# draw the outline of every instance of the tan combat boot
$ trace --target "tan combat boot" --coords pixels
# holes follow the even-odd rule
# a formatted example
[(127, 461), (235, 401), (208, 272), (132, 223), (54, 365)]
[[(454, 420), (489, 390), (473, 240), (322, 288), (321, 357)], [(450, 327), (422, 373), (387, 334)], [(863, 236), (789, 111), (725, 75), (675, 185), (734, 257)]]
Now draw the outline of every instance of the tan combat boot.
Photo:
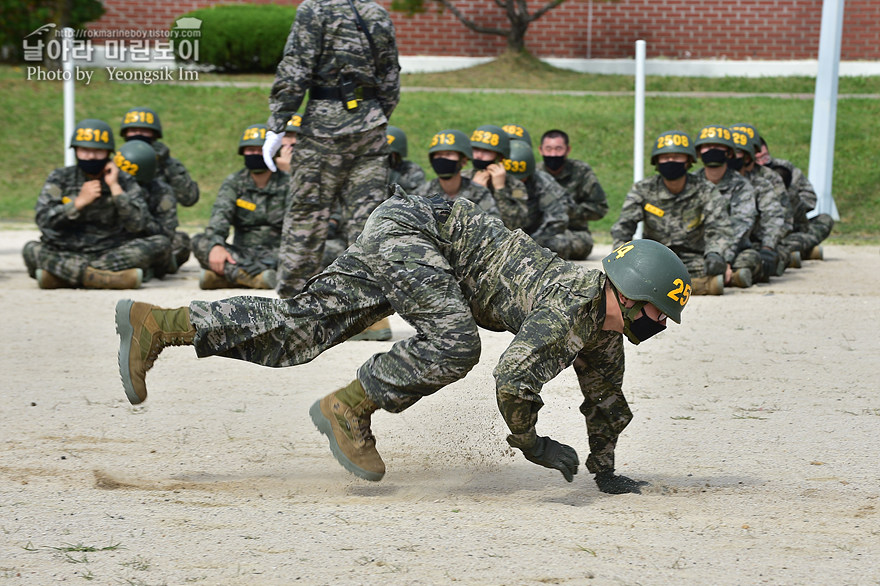
[(753, 282), (752, 271), (748, 268), (742, 268), (733, 272), (731, 279), (731, 283), (735, 286), (741, 288), (748, 288), (752, 286)]
[(83, 275), (82, 287), (93, 289), (136, 289), (140, 288), (143, 278), (143, 271), (139, 268), (135, 268), (119, 271), (114, 271), (95, 269), (91, 267), (87, 267)]
[(391, 340), (392, 335), (389, 318), (383, 318), (356, 335), (351, 337), (350, 340), (383, 341)]
[(223, 276), (219, 275), (212, 270), (208, 269), (202, 269), (199, 280), (199, 287), (203, 290), (211, 290), (229, 288), (233, 288), (236, 287)]
[(271, 269), (267, 269), (256, 275), (250, 275), (241, 269), (238, 269), (234, 276), (234, 284), (238, 286), (254, 289), (274, 289), (277, 282), (277, 278), (276, 271)]
[(713, 276), (708, 276), (692, 278), (692, 295), (723, 295), (724, 291), (723, 279), (723, 275), (717, 275)]
[(798, 251), (792, 251), (790, 254), (790, 258), (788, 268), (798, 269), (802, 268), (802, 264), (801, 253)]
[(132, 404), (139, 404), (147, 398), (145, 376), (164, 347), (171, 345), (192, 345), (195, 334), (195, 330), (190, 321), (188, 307), (168, 309), (126, 299), (118, 302), (116, 306), (116, 330), (120, 337), (120, 346), (118, 354), (118, 364), (126, 396)]
[(807, 259), (812, 260), (824, 260), (823, 246), (817, 245), (811, 248), (806, 254)]
[(370, 415), (379, 408), (366, 395), (361, 383), (357, 379), (347, 386), (328, 395), (313, 404), (309, 412), (313, 422), (320, 432), (328, 438), (331, 451), (339, 463), (346, 469), (361, 478), (371, 481), (380, 481), (385, 474), (385, 465), (375, 447), (375, 439), (370, 429)]
[(44, 289), (73, 288), (74, 284), (63, 279), (46, 270), (37, 268), (35, 272), (35, 275), (39, 288)]

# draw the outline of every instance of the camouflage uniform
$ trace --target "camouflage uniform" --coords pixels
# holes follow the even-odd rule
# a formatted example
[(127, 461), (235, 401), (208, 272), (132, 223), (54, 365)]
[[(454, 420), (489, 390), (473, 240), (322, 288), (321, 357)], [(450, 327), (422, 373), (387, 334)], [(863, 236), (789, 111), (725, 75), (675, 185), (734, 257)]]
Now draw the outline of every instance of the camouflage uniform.
[[(716, 186), (724, 201), (731, 223), (731, 237), (729, 243), (722, 256), (734, 271), (743, 268), (748, 268), (754, 276), (760, 274), (762, 263), (760, 254), (752, 248), (749, 238), (758, 217), (758, 213), (754, 191), (751, 184), (737, 172), (728, 167)], [(696, 174), (701, 178), (707, 181), (705, 168), (701, 168)]]
[(692, 278), (706, 276), (704, 257), (710, 253), (715, 253), (723, 257), (732, 239), (731, 221), (726, 208), (726, 202), (714, 185), (694, 173), (687, 173), (685, 186), (679, 194), (672, 194), (666, 187), (662, 177), (658, 174), (635, 183), (626, 196), (619, 219), (611, 228), (614, 249), (632, 239), (639, 221), (644, 221), (643, 236), (661, 243), (673, 250), (685, 264)]
[[(521, 181), (506, 173), (504, 188), (496, 189), (490, 180), (486, 187), (494, 200), (505, 226), (511, 229), (522, 228), (529, 221), (528, 191)], [(475, 169), (472, 168), (462, 171), (462, 176), (472, 181)]]
[(38, 197), (36, 205), (36, 222), (41, 231), (41, 241), (27, 242), (22, 253), (29, 275), (34, 279), (37, 268), (43, 269), (75, 286), (81, 285), (86, 268), (115, 271), (137, 268), (146, 269), (169, 260), (170, 242), (166, 236), (159, 234), (146, 237), (133, 236), (143, 232), (151, 217), (143, 190), (130, 175), (120, 172), (118, 180), (123, 193), (114, 198), (105, 182), (101, 181), (101, 197), (81, 210), (76, 210), (74, 202), (87, 178), (77, 165), (51, 171)]
[[(365, 34), (359, 30), (348, 0), (306, 0), (299, 5), (270, 96), (271, 115), (267, 123), (268, 129), (281, 134), (309, 90), (310, 94), (291, 163), (293, 199), (284, 223), (279, 266), (278, 294), (287, 297), (300, 291), (307, 280), (320, 269), (330, 212), (334, 202), (340, 202), (344, 211), (346, 240), (353, 243), (369, 215), (384, 198), (389, 173), (386, 128), (388, 119), (398, 103), (400, 86), (398, 57), (393, 24), (386, 10), (375, 2), (353, 0), (361, 16), (367, 24), (375, 46), (374, 54)], [(326, 100), (315, 93), (338, 91), (345, 81), (375, 96), (357, 102), (357, 108), (348, 111), (341, 97)]]
[[(226, 263), (224, 269), (225, 277), (231, 282), (235, 282), (236, 269), (241, 269), (251, 276), (257, 275), (265, 270), (277, 268), (282, 225), (289, 203), (289, 175), (283, 172), (273, 172), (265, 187), (259, 189), (252, 179), (250, 170), (245, 168), (227, 177), (221, 186), (213, 208), (208, 228), (203, 233), (195, 235), (192, 240), (193, 254), (204, 269), (210, 270), (209, 255), (212, 248), (217, 245), (224, 246), (237, 263)], [(232, 244), (226, 242), (230, 228), (235, 228)]]
[(528, 201), (529, 215), (528, 220), (524, 226), (519, 226), (539, 244), (557, 253), (563, 258), (570, 258), (572, 242), (572, 233), (567, 230), (571, 201), (569, 193), (547, 173), (537, 170), (529, 177), (525, 178), (523, 182), (528, 192)]
[(178, 160), (170, 156), (170, 149), (165, 144), (158, 141), (153, 141), (152, 146), (156, 153), (158, 166), (156, 177), (171, 186), (176, 202), (187, 207), (194, 205), (199, 200), (200, 192), (198, 184), (192, 179), (184, 165)]
[(608, 213), (607, 197), (591, 167), (585, 162), (571, 159), (567, 159), (558, 174), (549, 173), (545, 165), (541, 164), (540, 169), (548, 173), (561, 185), (568, 191), (572, 199), (572, 206), (569, 211), (570, 250), (569, 257), (573, 260), (585, 260), (592, 251), (594, 242), (587, 222), (601, 220)]
[(171, 240), (171, 255), (167, 262), (153, 267), (155, 275), (160, 277), (168, 273), (173, 273), (189, 259), (191, 246), (190, 238), (187, 233), (175, 230), (179, 224), (177, 214), (177, 200), (173, 190), (169, 184), (160, 179), (153, 179), (149, 184), (141, 186), (146, 194), (151, 217), (147, 219), (146, 227), (143, 233), (147, 235), (162, 234)]
[(501, 219), (502, 217), (495, 200), (492, 196), (491, 192), (485, 187), (475, 183), (466, 177), (462, 176), (460, 190), (453, 196), (448, 196), (441, 187), (439, 179), (436, 178), (422, 185), (414, 194), (428, 197), (438, 194), (450, 201), (454, 201), (461, 198), (466, 199), (476, 204), (482, 211), (495, 217)]
[(370, 358), (359, 370), (358, 377), (370, 399), (385, 410), (399, 412), (446, 385), (462, 378), (478, 362), (481, 349), (478, 326), (516, 334), (494, 370), (499, 408), (514, 436), (534, 437), (543, 385), (573, 363), (584, 398), (580, 411), (585, 415), (591, 451), (586, 467), (593, 472), (613, 469), (616, 439), (633, 417), (621, 390), (624, 368), (623, 334), (601, 329), (605, 319), (604, 273), (571, 265), (537, 244), (523, 232), (506, 230), (502, 222), (483, 213), (471, 202), (461, 197), (451, 204), (440, 198), (428, 199), (397, 193), (373, 212), (361, 237), (326, 270), (311, 280), (300, 295), (287, 299), (240, 297), (214, 302), (193, 301), (188, 308), (195, 331), (194, 345), (199, 356), (218, 355), (275, 367), (302, 364), (395, 311), (415, 327), (417, 334)]
[(793, 213), (789, 205), (784, 184), (779, 176), (769, 169), (756, 164), (750, 172), (743, 171), (744, 177), (752, 183), (756, 193), (756, 200), (759, 212), (759, 218), (752, 236), (753, 247), (760, 248), (767, 248), (777, 251), (783, 259), (788, 259), (791, 248), (783, 244), (783, 239), (791, 232), (793, 224)]
[(792, 211), (792, 231), (784, 238), (783, 245), (792, 250), (798, 250), (804, 255), (827, 238), (830, 234), (834, 224), (833, 218), (828, 214), (820, 214), (810, 220), (806, 215), (815, 208), (817, 203), (817, 196), (809, 180), (798, 167), (789, 161), (772, 158), (766, 166), (779, 174), (786, 189), (789, 206)]
[(424, 170), (415, 162), (407, 160), (401, 160), (398, 166), (391, 168), (390, 173), (389, 183), (396, 183), (400, 185), (406, 193), (415, 193), (426, 181), (426, 176)]

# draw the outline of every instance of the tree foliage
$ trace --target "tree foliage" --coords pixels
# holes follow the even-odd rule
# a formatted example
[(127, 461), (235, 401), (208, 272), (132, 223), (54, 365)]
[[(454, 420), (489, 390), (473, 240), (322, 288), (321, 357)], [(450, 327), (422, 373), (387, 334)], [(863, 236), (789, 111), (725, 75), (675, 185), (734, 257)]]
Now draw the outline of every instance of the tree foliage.
[(507, 40), (508, 51), (519, 52), (525, 50), (525, 35), (530, 24), (540, 18), (549, 11), (562, 4), (565, 0), (549, 0), (540, 8), (530, 14), (528, 8), (526, 0), (492, 0), (510, 23), (509, 28), (480, 25), (462, 14), (454, 1), (450, 0), (393, 0), (391, 6), (392, 10), (404, 12), (410, 15), (425, 12), (427, 4), (434, 4), (439, 6), (441, 10), (448, 10), (463, 24), (469, 29), (478, 33), (498, 35), (503, 37)]
[(77, 29), (88, 23), (99, 19), (105, 12), (103, 5), (99, 0), (0, 0), (0, 45), (4, 60), (19, 61), (23, 59), (23, 39), (43, 25), (54, 24), (57, 26), (52, 30), (59, 31), (66, 26)]

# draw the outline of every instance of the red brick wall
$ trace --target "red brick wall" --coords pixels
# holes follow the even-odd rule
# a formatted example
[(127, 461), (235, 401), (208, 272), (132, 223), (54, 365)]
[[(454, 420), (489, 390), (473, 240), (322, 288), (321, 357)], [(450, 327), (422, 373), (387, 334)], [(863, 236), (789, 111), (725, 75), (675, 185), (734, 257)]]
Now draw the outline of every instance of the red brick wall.
[[(531, 25), (526, 36), (527, 48), (538, 57), (577, 58), (632, 58), (635, 39), (646, 40), (648, 58), (759, 60), (800, 60), (817, 58), (822, 7), (822, 0), (739, 0), (735, 2), (697, 2), (693, 0), (621, 0), (617, 2), (592, 2), (592, 28), (588, 26), (589, 0), (569, 0)], [(471, 32), (458, 22), (452, 14), (434, 9), (411, 18), (392, 12), (397, 32), (400, 55), (421, 55), (491, 57), (505, 50), (506, 42), (502, 37)], [(106, 14), (89, 28), (95, 29), (168, 28), (175, 18), (190, 10), (215, 4), (246, 3), (241, 0), (156, 0), (146, 3), (141, 0), (105, 0)], [(845, 61), (880, 60), (880, 0), (846, 0), (841, 58)], [(485, 26), (506, 27), (509, 22), (492, 0), (459, 0), (457, 4), (466, 16)], [(543, 5), (544, 1), (529, 0), (531, 11)], [(293, 0), (279, 0), (276, 4), (300, 4)], [(268, 0), (251, 0), (256, 4), (273, 3)], [(379, 0), (387, 9), (391, 0)]]

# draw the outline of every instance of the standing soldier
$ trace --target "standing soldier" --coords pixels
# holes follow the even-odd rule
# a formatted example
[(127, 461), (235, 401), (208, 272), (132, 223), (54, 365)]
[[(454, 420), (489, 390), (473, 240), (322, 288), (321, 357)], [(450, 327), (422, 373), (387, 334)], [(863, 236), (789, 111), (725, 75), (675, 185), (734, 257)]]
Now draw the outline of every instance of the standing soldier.
[(515, 334), (493, 371), (498, 406), (510, 432), (506, 441), (532, 463), (559, 471), (570, 483), (580, 467), (576, 450), (537, 432), (542, 387), (569, 366), (573, 365), (583, 397), (580, 409), (585, 418), (590, 452), (585, 465), (602, 493), (638, 493), (646, 483), (615, 474), (615, 451), (618, 437), (633, 417), (623, 393), (624, 361), (623, 337), (636, 345), (665, 329), (667, 317), (678, 323), (690, 295), (691, 280), (683, 263), (666, 247), (646, 239), (626, 244), (602, 259), (603, 271), (579, 267), (544, 249), (520, 231), (510, 231), (469, 201), (409, 196), (398, 190), (372, 213), (360, 238), (297, 297), (282, 299), (238, 297), (215, 302), (194, 301), (187, 307), (167, 309), (123, 299), (116, 304), (116, 322), (120, 340), (118, 361), (125, 394), (134, 405), (147, 399), (145, 375), (166, 345), (193, 345), (197, 356), (224, 356), (275, 368), (306, 363), (381, 317), (396, 311), (418, 332), (365, 362), (351, 383), (314, 403), (309, 414), (321, 433), (327, 436), (333, 455), (344, 468), (365, 480), (381, 481), (386, 471), (371, 430), (371, 415), (380, 408), (396, 414), (466, 375), (481, 358), (479, 327)]
[(408, 152), (408, 144), (407, 137), (404, 131), (398, 127), (389, 125), (387, 129), (387, 139), (391, 152), (389, 156), (390, 174), (389, 183), (398, 183), (406, 193), (413, 193), (426, 182), (426, 175), (421, 166), (414, 162), (406, 159)]
[(76, 153), (77, 165), (58, 169), (51, 172), (37, 199), (36, 208), (36, 222), (41, 232), (41, 241), (27, 242), (22, 252), (29, 275), (36, 279), (41, 289), (76, 287), (104, 289), (135, 289), (141, 286), (144, 270), (169, 259), (170, 241), (163, 235), (140, 237), (150, 216), (144, 192), (130, 175), (123, 173), (111, 159), (115, 146), (113, 131), (105, 121), (85, 118), (75, 126), (70, 142)]
[(512, 229), (525, 225), (529, 215), (527, 191), (521, 181), (508, 174), (503, 161), (510, 155), (510, 139), (503, 129), (494, 125), (482, 125), (472, 132), (470, 139), (473, 156), (473, 169), (463, 172), (464, 176), (469, 178), (475, 183), (487, 188), (490, 192), (498, 208), (505, 226)]
[(363, 0), (304, 0), (298, 7), (269, 98), (271, 112), (264, 152), (266, 163), (272, 171), (276, 168), (272, 158), (279, 147), (287, 123), (302, 103), (307, 93), (309, 97), (292, 159), (291, 206), (285, 218), (281, 242), (277, 291), (281, 297), (292, 296), (302, 290), (308, 279), (320, 270), (331, 210), (335, 201), (341, 205), (347, 242), (354, 242), (370, 214), (385, 197), (388, 174), (387, 122), (398, 102), (400, 85), (398, 56), (393, 24), (387, 11), (376, 2)]
[[(243, 156), (245, 167), (225, 179), (219, 190), (207, 229), (193, 237), (193, 253), (203, 269), (199, 283), (201, 289), (240, 287), (258, 289), (270, 289), (275, 287), (281, 229), (289, 203), (289, 176), (282, 171), (269, 172), (263, 157), (262, 146), (265, 140), (266, 128), (262, 123), (246, 127), (239, 142), (238, 153)], [(235, 230), (232, 244), (226, 242), (231, 228)]]
[(574, 239), (571, 248), (569, 258), (573, 260), (586, 260), (591, 252), (594, 244), (588, 222), (602, 219), (608, 212), (607, 197), (591, 167), (586, 162), (568, 158), (571, 151), (568, 134), (561, 130), (554, 129), (545, 132), (541, 138), (540, 151), (543, 158), (542, 170), (548, 173), (570, 193), (572, 205), (569, 211), (569, 229)]
[(662, 133), (655, 141), (651, 155), (651, 163), (657, 169), (658, 174), (634, 183), (624, 201), (619, 219), (612, 227), (613, 248), (617, 248), (632, 238), (639, 222), (644, 222), (644, 237), (663, 243), (675, 252), (688, 268), (693, 284), (693, 295), (723, 295), (726, 265), (723, 255), (731, 239), (731, 229), (724, 199), (713, 184), (688, 171), (695, 161), (696, 153), (690, 136), (682, 131), (673, 130)]

